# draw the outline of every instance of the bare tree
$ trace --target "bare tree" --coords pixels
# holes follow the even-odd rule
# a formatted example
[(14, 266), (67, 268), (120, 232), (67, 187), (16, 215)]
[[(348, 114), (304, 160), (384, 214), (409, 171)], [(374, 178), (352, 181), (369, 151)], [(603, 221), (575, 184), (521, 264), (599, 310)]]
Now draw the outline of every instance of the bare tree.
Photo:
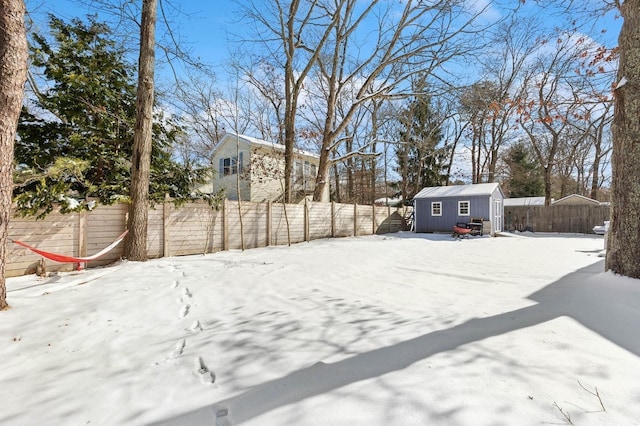
[(449, 146), (450, 149), (448, 161), (446, 165), (445, 173), (447, 177), (446, 185), (449, 185), (456, 177), (460, 177), (458, 169), (454, 169), (454, 161), (456, 157), (457, 150), (462, 141), (468, 126), (469, 122), (462, 117), (461, 112), (461, 107), (457, 101), (455, 92), (451, 92), (447, 98), (441, 98), (441, 101), (446, 111), (446, 119), (443, 123), (442, 128), (443, 134), (443, 138)]
[(597, 199), (598, 192), (602, 184), (602, 163), (605, 163), (612, 149), (610, 137), (610, 127), (613, 116), (613, 101), (605, 94), (594, 92), (591, 100), (583, 103), (582, 110), (570, 123), (574, 128), (571, 132), (570, 141), (565, 145), (564, 164), (568, 177), (575, 173), (576, 193), (589, 196), (593, 199)]
[(592, 135), (594, 152), (593, 153), (593, 161), (591, 171), (591, 175), (590, 198), (597, 199), (598, 191), (602, 185), (602, 173), (601, 168), (604, 162), (606, 165), (606, 160), (613, 148), (610, 139), (610, 125), (613, 118), (612, 109), (613, 111), (613, 102), (605, 102), (605, 111), (602, 111), (600, 117), (596, 118), (593, 126)]
[(517, 104), (513, 102), (527, 64), (537, 47), (535, 32), (540, 31), (536, 19), (531, 17), (523, 18), (515, 14), (496, 26), (491, 42), (480, 59), (484, 71), (480, 81), (472, 85), (463, 95), (461, 101), (468, 117), (471, 130), (472, 183), (495, 182), (497, 178), (496, 173), (498, 162), (503, 148), (514, 135), (514, 118)]
[(504, 99), (501, 99), (498, 86), (491, 81), (481, 81), (474, 84), (467, 90), (463, 94), (461, 98), (462, 110), (469, 123), (470, 143), (469, 149), (471, 154), (471, 183), (483, 183), (483, 177), (487, 175), (488, 162), (492, 159), (490, 146), (495, 146), (494, 141), (491, 137), (493, 133), (490, 129), (492, 121), (495, 124), (498, 119), (498, 114), (502, 108), (500, 105), (504, 103)]
[(586, 5), (582, 2), (570, 1), (560, 3), (568, 8), (582, 7), (582, 10), (601, 13), (608, 9), (616, 9), (624, 20), (618, 39), (619, 61), (614, 91), (614, 115), (612, 127), (613, 144), (612, 167), (612, 210), (607, 247), (606, 269), (618, 274), (634, 278), (640, 278), (640, 202), (640, 123), (637, 119), (640, 115), (640, 93), (638, 87), (640, 77), (640, 0), (605, 0), (597, 3), (597, 8), (592, 8), (593, 4)]
[[(401, 4), (378, 1), (372, 1), (362, 8), (358, 8), (358, 0), (342, 0), (333, 2), (331, 11), (336, 22), (325, 50), (317, 62), (316, 79), (324, 82), (326, 101), (322, 126), (322, 142), (314, 200), (327, 201), (328, 174), (332, 163), (344, 158), (332, 159), (329, 154), (345, 140), (345, 130), (358, 111), (375, 99), (391, 99), (412, 96), (410, 81), (418, 76), (426, 76), (438, 80), (437, 70), (450, 60), (462, 56), (474, 47), (472, 42), (464, 36), (480, 28), (474, 26), (474, 21), (481, 12), (466, 13), (463, 2), (443, 0), (428, 3), (410, 0)], [(374, 15), (377, 27), (374, 40), (369, 39), (365, 44), (360, 31)], [(338, 114), (337, 106), (348, 91), (353, 100), (343, 114)]]
[(242, 15), (255, 26), (255, 43), (261, 44), (265, 51), (262, 58), (263, 62), (270, 63), (283, 70), (284, 94), (284, 117), (283, 115), (285, 154), (285, 201), (290, 202), (293, 196), (291, 179), (293, 167), (293, 160), (296, 137), (296, 118), (298, 111), (300, 97), (304, 89), (304, 82), (320, 54), (335, 23), (335, 18), (320, 0), (307, 1), (295, 0), (275, 0), (268, 2), (250, 0), (239, 4)]
[(125, 247), (125, 256), (131, 261), (144, 261), (148, 260), (147, 247), (147, 226), (148, 222), (150, 166), (151, 160), (154, 90), (155, 42), (155, 28), (157, 9), (157, 0), (143, 0), (141, 25), (140, 30), (140, 45), (138, 79), (136, 107), (136, 122), (134, 132), (134, 140), (131, 170), (131, 186), (130, 193), (131, 201), (128, 220), (128, 234)]
[(263, 60), (260, 56), (256, 58), (251, 58), (257, 62), (244, 63), (237, 61), (233, 64), (237, 69), (244, 71), (246, 80), (255, 90), (254, 97), (256, 103), (260, 103), (252, 111), (248, 111), (252, 117), (252, 121), (262, 139), (285, 145), (285, 128), (284, 124), (285, 106), (285, 97), (282, 85), (283, 77), (282, 70), (275, 67), (271, 62)]
[(25, 25), (24, 23), (25, 7), (23, 0), (0, 0), (0, 310), (6, 309), (8, 305), (6, 301), (5, 267), (6, 263), (7, 249), (8, 226), (11, 215), (13, 180), (13, 150), (19, 116), (21, 109), (25, 83), (27, 74), (27, 64), (28, 52)]
[(576, 126), (572, 124), (583, 114), (583, 106), (591, 96), (588, 84), (588, 75), (578, 72), (587, 57), (596, 51), (595, 45), (576, 32), (562, 32), (546, 40), (541, 40), (541, 46), (551, 45), (548, 50), (544, 49), (528, 71), (523, 83), (521, 93), (516, 99), (518, 109), (520, 126), (527, 136), (543, 172), (545, 191), (545, 204), (549, 206), (552, 196), (552, 185), (553, 171), (568, 158), (560, 155), (564, 144), (577, 145), (574, 137)]
[(216, 86), (215, 76), (207, 72), (202, 73), (190, 72), (185, 79), (178, 82), (175, 88), (175, 93), (172, 103), (181, 113), (181, 117), (188, 127), (188, 141), (185, 140), (183, 156), (190, 157), (196, 162), (211, 161), (211, 153), (224, 134), (225, 130), (224, 123), (221, 118), (223, 114), (221, 110), (223, 96)]

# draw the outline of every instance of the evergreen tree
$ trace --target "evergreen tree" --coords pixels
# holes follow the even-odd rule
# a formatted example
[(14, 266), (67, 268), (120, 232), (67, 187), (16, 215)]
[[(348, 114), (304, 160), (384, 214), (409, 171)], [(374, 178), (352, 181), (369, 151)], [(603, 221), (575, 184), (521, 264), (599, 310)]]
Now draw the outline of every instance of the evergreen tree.
[(544, 196), (544, 180), (540, 169), (527, 146), (522, 142), (518, 142), (511, 146), (507, 153), (506, 161), (509, 175), (508, 181), (509, 197), (514, 198), (521, 197)]
[(397, 170), (402, 179), (401, 186), (402, 195), (405, 200), (411, 199), (418, 192), (425, 187), (444, 185), (447, 181), (446, 164), (450, 149), (447, 145), (441, 145), (443, 137), (440, 116), (433, 110), (431, 97), (423, 92), (425, 85), (421, 85), (416, 92), (421, 94), (415, 96), (404, 111), (400, 120), (401, 128), (399, 135), (400, 142), (396, 150), (398, 165)]
[[(91, 207), (94, 203), (88, 200), (95, 197), (102, 203), (108, 204), (128, 198), (134, 123), (136, 111), (135, 105), (136, 89), (132, 68), (125, 60), (125, 52), (115, 46), (109, 27), (92, 17), (85, 23), (75, 18), (69, 23), (50, 15), (51, 41), (39, 34), (34, 34), (31, 50), (31, 62), (42, 74), (42, 85), (47, 89), (39, 91), (31, 79), (36, 97), (23, 110), (19, 124), (15, 153), (17, 167), (15, 197), (19, 212), (24, 215), (47, 215), (58, 203), (63, 212)], [(201, 170), (183, 170), (171, 157), (172, 144), (182, 130), (174, 121), (155, 119), (150, 199), (160, 201), (166, 192), (180, 199), (188, 196), (191, 182), (201, 177)]]

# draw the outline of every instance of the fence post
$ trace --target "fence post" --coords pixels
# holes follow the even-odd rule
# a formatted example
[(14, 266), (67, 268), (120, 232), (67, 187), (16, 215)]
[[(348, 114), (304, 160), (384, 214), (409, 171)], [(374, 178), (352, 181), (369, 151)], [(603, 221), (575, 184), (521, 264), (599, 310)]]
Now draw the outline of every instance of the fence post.
[(354, 203), (353, 216), (354, 214), (353, 229), (353, 233), (354, 237), (357, 236), (358, 236), (357, 231), (357, 204)]
[[(83, 210), (79, 213), (78, 228), (78, 251), (79, 257), (83, 257), (87, 256), (87, 231), (88, 233), (87, 224), (87, 212)], [(83, 264), (79, 264), (78, 267), (81, 268)]]
[(272, 227), (272, 202), (268, 200), (267, 205), (267, 212), (266, 217), (267, 215), (266, 238), (266, 245), (267, 247), (271, 245)]
[(309, 240), (309, 211), (307, 198), (305, 196), (304, 208), (303, 206), (304, 218), (304, 239), (307, 243)]
[(227, 198), (225, 198), (223, 203), (222, 210), (222, 228), (223, 233), (222, 238), (222, 250), (228, 250), (229, 246), (229, 240), (228, 217), (228, 211), (229, 207), (228, 203), (229, 203)]
[(387, 201), (387, 215), (388, 229), (388, 233), (390, 233), (392, 232), (391, 215), (391, 208)]
[(332, 201), (331, 204), (331, 237), (334, 238), (335, 238), (335, 201)]
[(170, 234), (169, 236), (170, 215), (169, 208), (170, 210), (169, 194), (165, 194), (165, 197), (163, 203), (163, 218), (162, 216), (163, 224), (163, 257), (170, 257)]
[(376, 209), (375, 204), (372, 204), (372, 235), (375, 235), (376, 233)]

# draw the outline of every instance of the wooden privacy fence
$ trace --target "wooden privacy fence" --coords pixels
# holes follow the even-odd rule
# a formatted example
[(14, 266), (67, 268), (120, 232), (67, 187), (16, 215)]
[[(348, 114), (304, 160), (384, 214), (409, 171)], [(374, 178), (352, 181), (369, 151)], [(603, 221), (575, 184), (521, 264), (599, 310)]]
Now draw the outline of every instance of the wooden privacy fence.
[[(324, 238), (355, 236), (397, 232), (407, 228), (404, 208), (395, 208), (332, 203), (278, 204), (225, 201), (219, 211), (204, 203), (191, 203), (178, 207), (169, 201), (159, 205), (149, 211), (147, 252), (150, 258), (200, 254), (232, 249), (263, 247), (301, 242)], [(22, 241), (43, 250), (78, 257), (83, 257), (98, 252), (116, 239), (126, 228), (127, 205), (119, 204), (111, 206), (100, 206), (92, 211), (69, 214), (52, 213), (42, 220), (13, 217), (9, 225), (9, 238)], [(11, 277), (34, 273), (41, 256), (10, 242), (7, 254), (6, 276)], [(122, 244), (99, 259), (88, 263), (87, 267), (104, 266), (121, 258), (123, 250)], [(79, 265), (61, 264), (46, 260), (46, 270), (51, 271), (70, 271)]]
[(606, 205), (560, 205), (556, 206), (510, 206), (504, 208), (504, 214), (505, 230), (510, 231), (522, 231), (529, 230), (537, 232), (579, 233), (592, 234), (594, 226), (601, 225), (610, 218), (610, 207)]

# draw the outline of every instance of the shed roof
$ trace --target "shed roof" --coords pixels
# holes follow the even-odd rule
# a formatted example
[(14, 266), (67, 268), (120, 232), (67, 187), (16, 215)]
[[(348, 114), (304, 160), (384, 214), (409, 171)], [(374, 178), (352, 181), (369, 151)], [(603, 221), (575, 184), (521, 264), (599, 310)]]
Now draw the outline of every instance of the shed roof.
[(599, 201), (577, 194), (570, 194), (560, 199), (553, 201), (551, 205), (574, 204), (590, 204), (599, 205), (600, 203)]
[(502, 192), (498, 183), (483, 183), (481, 184), (455, 185), (451, 186), (427, 187), (422, 189), (414, 198), (432, 198), (436, 197), (440, 198), (449, 197), (472, 196), (492, 195), (497, 188), (502, 194)]
[(545, 206), (545, 197), (543, 196), (541, 197), (529, 197), (507, 198), (504, 199), (504, 206)]

